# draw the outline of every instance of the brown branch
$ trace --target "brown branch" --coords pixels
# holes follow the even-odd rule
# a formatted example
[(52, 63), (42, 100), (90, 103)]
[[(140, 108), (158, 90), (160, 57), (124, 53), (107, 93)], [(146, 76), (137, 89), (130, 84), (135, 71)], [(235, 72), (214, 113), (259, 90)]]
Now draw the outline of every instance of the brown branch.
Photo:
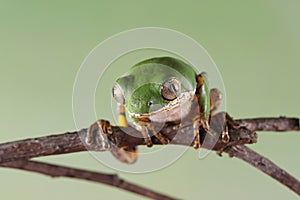
[(299, 131), (300, 129), (300, 119), (298, 118), (292, 118), (280, 117), (278, 118), (262, 118), (244, 119), (236, 120), (236, 122), (250, 130), (255, 131), (274, 131), (278, 132), (291, 131)]
[(38, 173), (46, 175), (53, 177), (64, 177), (75, 178), (95, 182), (101, 183), (119, 188), (128, 191), (148, 197), (153, 199), (164, 200), (174, 200), (174, 198), (167, 196), (137, 185), (126, 181), (118, 177), (118, 175), (107, 174), (89, 171), (66, 167), (54, 165), (35, 161), (19, 160), (17, 161), (4, 163), (0, 164), (0, 166), (5, 167), (19, 169)]
[[(299, 130), (299, 119), (293, 118), (262, 118), (254, 119), (232, 120), (226, 113), (220, 113), (212, 118), (211, 123), (212, 127), (218, 127), (222, 119), (226, 118), (229, 134), (231, 139), (229, 143), (223, 143), (219, 137), (214, 145), (215, 138), (201, 129), (201, 137), (208, 137), (207, 143), (201, 147), (208, 148), (212, 145), (214, 151), (220, 152), (224, 151), (235, 157), (239, 158), (266, 173), (291, 189), (299, 195), (300, 195), (299, 181), (277, 166), (260, 155), (249, 149), (239, 145), (255, 143), (257, 138), (254, 131), (259, 130), (286, 131), (295, 130)], [(97, 151), (97, 146), (89, 146), (83, 142), (86, 135), (86, 129), (77, 132), (55, 135), (0, 144), (0, 165), (5, 165), (8, 167), (14, 167), (14, 163), (20, 160), (28, 159), (42, 156), (64, 154), (82, 151), (91, 150)], [(145, 145), (140, 133), (131, 127), (122, 127), (113, 126), (113, 133), (108, 137), (118, 146), (126, 146)], [(193, 129), (191, 124), (186, 124), (180, 127), (168, 123), (161, 132), (172, 140), (172, 144), (186, 145), (190, 146), (193, 135)], [(154, 144), (161, 144), (156, 138), (152, 138)], [(269, 173), (276, 169), (277, 174)], [(264, 167), (266, 160), (268, 165)], [(11, 162), (11, 166), (6, 162)], [(214, 130), (220, 132), (217, 128)], [(139, 137), (130, 136), (134, 135)]]
[[(84, 143), (84, 138), (86, 138), (86, 129), (83, 129), (77, 132), (67, 133), (61, 134), (29, 139), (22, 140), (0, 144), (0, 163), (9, 162), (22, 159), (27, 159), (44, 156), (71, 153), (82, 151), (86, 151), (87, 149), (97, 151), (97, 146), (90, 146)], [(219, 139), (213, 147), (213, 150), (220, 151), (227, 147), (242, 144), (250, 144), (256, 142), (256, 133), (243, 127), (238, 127), (232, 122), (230, 120), (228, 124), (229, 128), (229, 133), (232, 140), (228, 143), (224, 143)], [(131, 127), (123, 127), (113, 126), (113, 133), (109, 138), (118, 146), (128, 146), (145, 145), (144, 141), (140, 132)], [(180, 127), (173, 125), (167, 125), (161, 132), (172, 140), (172, 144), (185, 145), (191, 146), (191, 138), (193, 138), (193, 128), (191, 124), (187, 124), (186, 126)], [(221, 113), (215, 116), (211, 121), (212, 126), (217, 126), (221, 118), (223, 118), (225, 114)], [(215, 139), (207, 133), (208, 141), (212, 142), (203, 146), (204, 148), (214, 143)], [(154, 144), (160, 145), (160, 143), (154, 136), (152, 139)], [(205, 134), (202, 129), (202, 134)]]
[(22, 140), (0, 144), (0, 163), (8, 162), (25, 159), (44, 156), (70, 153), (82, 151), (86, 151), (85, 147), (82, 143), (79, 136), (78, 132), (73, 132), (71, 133), (65, 133), (56, 135), (52, 135), (44, 137), (35, 138)]
[(230, 156), (238, 158), (243, 160), (258, 169), (267, 174), (282, 184), (286, 186), (299, 195), (300, 195), (300, 183), (298, 180), (282, 169), (268, 159), (262, 156), (254, 151), (243, 145), (238, 145), (229, 148), (225, 150)]

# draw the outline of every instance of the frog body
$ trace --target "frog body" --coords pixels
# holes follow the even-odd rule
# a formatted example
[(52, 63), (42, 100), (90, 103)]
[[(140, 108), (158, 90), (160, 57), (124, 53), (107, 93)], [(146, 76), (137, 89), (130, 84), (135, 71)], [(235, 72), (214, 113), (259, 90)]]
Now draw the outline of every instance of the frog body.
[[(133, 66), (128, 73), (116, 80), (115, 89), (117, 86), (124, 98), (124, 105), (126, 109), (126, 113), (129, 120), (135, 124), (141, 121), (149, 120), (155, 122), (159, 122), (180, 121), (183, 116), (187, 114), (191, 106), (197, 86), (196, 78), (197, 74), (191, 66), (177, 59), (169, 57), (161, 57), (157, 58), (152, 58), (141, 62)], [(169, 80), (176, 81), (180, 90), (178, 96), (170, 98), (165, 98), (162, 94), (162, 88), (164, 83)], [(183, 107), (179, 105), (186, 105)]]
[[(210, 92), (205, 72), (198, 75), (192, 66), (176, 58), (170, 57), (159, 57), (148, 59), (138, 63), (132, 67), (126, 74), (116, 80), (113, 90), (113, 95), (118, 105), (119, 111), (119, 126), (128, 126), (128, 121), (137, 129), (142, 133), (146, 143), (149, 148), (152, 144), (150, 132), (154, 132), (154, 136), (158, 138), (163, 144), (169, 143), (168, 138), (155, 131), (155, 127), (152, 127), (152, 122), (160, 123), (171, 122), (179, 122), (190, 112), (195, 101), (199, 104), (199, 113), (193, 117), (194, 133), (195, 137), (194, 144), (194, 148), (198, 149), (200, 145), (199, 127), (202, 126), (205, 130), (209, 130), (210, 100)], [(124, 147), (111, 152), (120, 160), (124, 162), (131, 163), (135, 162), (137, 154), (137, 147)], [(125, 160), (124, 156), (129, 156)]]

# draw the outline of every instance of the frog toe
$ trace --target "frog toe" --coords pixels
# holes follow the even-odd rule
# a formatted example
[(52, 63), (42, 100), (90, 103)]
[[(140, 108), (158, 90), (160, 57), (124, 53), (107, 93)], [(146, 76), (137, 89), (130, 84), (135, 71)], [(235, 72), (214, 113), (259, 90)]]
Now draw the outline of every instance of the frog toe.
[(120, 161), (124, 163), (131, 164), (135, 163), (137, 159), (138, 155), (138, 152), (137, 147), (133, 146), (134, 147), (127, 146), (126, 146), (119, 148), (115, 147), (111, 149), (111, 152), (113, 155), (115, 157)]
[(95, 150), (102, 151), (110, 150), (111, 147), (110, 142), (107, 135), (112, 133), (112, 129), (110, 124), (109, 121), (103, 120), (98, 120), (98, 121), (91, 125), (87, 131), (87, 134), (85, 142), (88, 146)]
[(156, 133), (155, 136), (162, 144), (169, 144), (170, 142), (170, 140), (165, 136), (160, 133)]

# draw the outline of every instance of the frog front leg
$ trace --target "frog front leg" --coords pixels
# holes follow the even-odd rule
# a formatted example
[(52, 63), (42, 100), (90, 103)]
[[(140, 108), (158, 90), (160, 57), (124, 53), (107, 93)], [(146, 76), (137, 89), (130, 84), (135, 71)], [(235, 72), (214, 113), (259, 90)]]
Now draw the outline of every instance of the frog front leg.
[[(207, 76), (206, 78), (206, 73), (202, 73), (196, 76), (197, 83), (196, 94), (198, 101), (200, 112), (200, 122), (195, 121), (196, 119), (194, 121), (194, 133), (196, 140), (195, 138), (194, 146), (196, 149), (199, 145), (200, 141), (199, 130), (196, 130), (199, 125), (203, 127), (208, 133), (215, 133), (215, 131), (211, 130), (209, 124), (209, 118), (216, 113), (216, 111), (221, 102), (221, 94), (219, 90), (215, 89), (209, 90)], [(222, 132), (222, 141), (226, 143), (229, 142), (230, 138), (228, 132), (228, 128), (225, 122), (224, 125)]]
[[(127, 127), (128, 125), (127, 119), (126, 116), (125, 101), (123, 93), (121, 89), (118, 84), (115, 84), (113, 88), (112, 87), (112, 92), (113, 96), (117, 103), (118, 122), (119, 126), (123, 127)], [(116, 158), (122, 162), (130, 164), (134, 163), (137, 159), (138, 153), (137, 147), (133, 146), (129, 146), (117, 147), (113, 146), (111, 150), (111, 152)]]
[(210, 128), (209, 126), (210, 108), (210, 91), (208, 85), (208, 81), (205, 73), (202, 73), (196, 76), (196, 78), (197, 83), (196, 90), (195, 95), (196, 93), (196, 98), (198, 105), (199, 113), (196, 113), (196, 114), (193, 119), (193, 123), (194, 137), (195, 137), (193, 147), (196, 149), (200, 148), (201, 144), (200, 143), (200, 138), (199, 129), (200, 125), (202, 127), (208, 132)]
[(163, 144), (169, 144), (170, 140), (166, 137), (160, 133), (158, 132), (156, 132), (155, 127), (149, 122), (144, 122), (140, 121), (135, 125), (137, 130), (139, 130), (141, 133), (145, 141), (145, 144), (149, 147), (151, 147), (153, 144), (151, 138), (150, 132)]
[[(138, 155), (138, 151), (137, 147), (133, 146), (125, 146), (121, 147), (114, 147), (111, 149), (111, 153), (120, 161), (126, 163), (131, 164), (136, 162)], [(119, 126), (126, 127), (128, 126), (128, 124), (125, 112), (125, 105), (122, 103), (117, 103), (118, 109), (118, 120)]]
[[(202, 73), (196, 76), (197, 85), (196, 90), (196, 95), (198, 103), (199, 109), (199, 113), (193, 118), (193, 122), (194, 134), (195, 138), (193, 146), (196, 150), (197, 149), (201, 146), (200, 142), (199, 127), (203, 127), (206, 132), (214, 136), (218, 136), (218, 135), (214, 130), (210, 128), (209, 123), (210, 117), (214, 115), (216, 112), (221, 102), (221, 94), (219, 90), (215, 89), (210, 90), (208, 84), (208, 80), (206, 76), (206, 73)], [(224, 127), (222, 127), (223, 131), (222, 132), (222, 138), (223, 142), (228, 142), (230, 138), (229, 139), (228, 129), (226, 123), (224, 123)]]

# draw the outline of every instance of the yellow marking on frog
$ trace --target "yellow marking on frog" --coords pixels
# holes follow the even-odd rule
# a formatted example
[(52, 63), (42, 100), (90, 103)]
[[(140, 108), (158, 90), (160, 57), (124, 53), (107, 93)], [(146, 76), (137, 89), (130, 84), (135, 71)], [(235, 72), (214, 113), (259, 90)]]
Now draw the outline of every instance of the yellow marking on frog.
[(122, 126), (127, 127), (128, 125), (127, 118), (126, 120), (125, 108), (124, 104), (120, 104), (122, 105), (119, 105), (119, 111), (118, 122), (120, 126)]

